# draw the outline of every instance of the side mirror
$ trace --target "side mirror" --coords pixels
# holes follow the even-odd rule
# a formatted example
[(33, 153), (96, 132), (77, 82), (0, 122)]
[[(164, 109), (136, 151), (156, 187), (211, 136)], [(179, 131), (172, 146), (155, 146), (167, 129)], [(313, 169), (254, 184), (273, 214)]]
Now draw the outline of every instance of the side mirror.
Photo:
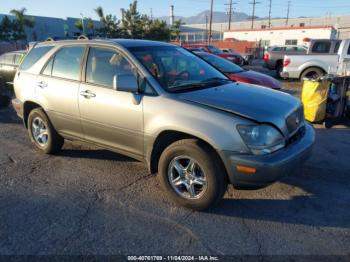
[(137, 78), (132, 74), (123, 74), (121, 75), (115, 75), (113, 79), (113, 86), (115, 90), (120, 91), (133, 93), (137, 93), (139, 90)]

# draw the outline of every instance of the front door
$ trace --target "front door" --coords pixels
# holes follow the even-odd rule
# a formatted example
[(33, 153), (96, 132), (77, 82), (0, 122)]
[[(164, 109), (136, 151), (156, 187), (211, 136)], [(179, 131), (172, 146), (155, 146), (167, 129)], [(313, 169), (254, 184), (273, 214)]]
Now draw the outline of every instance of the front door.
[(125, 57), (116, 50), (96, 47), (91, 47), (87, 58), (86, 69), (86, 82), (81, 84), (79, 94), (79, 104), (82, 126), (86, 139), (113, 148), (124, 153), (139, 157), (143, 157), (143, 105), (142, 98), (132, 93), (116, 91), (114, 81), (119, 74), (133, 74), (131, 65)]

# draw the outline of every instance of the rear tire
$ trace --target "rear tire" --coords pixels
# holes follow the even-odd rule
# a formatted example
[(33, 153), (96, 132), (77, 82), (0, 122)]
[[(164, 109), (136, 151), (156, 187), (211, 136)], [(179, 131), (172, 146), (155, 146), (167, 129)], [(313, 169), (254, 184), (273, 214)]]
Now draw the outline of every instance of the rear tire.
[(312, 67), (307, 69), (306, 69), (302, 74), (300, 78), (301, 80), (301, 81), (305, 78), (313, 79), (316, 80), (326, 74), (324, 72), (322, 69), (316, 67)]
[(64, 139), (59, 135), (52, 125), (50, 121), (44, 111), (40, 108), (36, 108), (29, 113), (28, 120), (28, 130), (29, 136), (31, 140), (40, 151), (47, 154), (52, 154), (58, 152), (62, 147), (64, 143)]
[(282, 77), (281, 75), (283, 71), (283, 61), (278, 61), (276, 65), (276, 74), (277, 78), (281, 79)]
[[(221, 200), (227, 188), (227, 175), (220, 160), (215, 151), (208, 146), (196, 139), (185, 139), (173, 143), (165, 149), (160, 158), (158, 166), (160, 180), (163, 187), (172, 200), (185, 207), (196, 210), (204, 210), (214, 206)], [(191, 168), (191, 163), (193, 164)]]

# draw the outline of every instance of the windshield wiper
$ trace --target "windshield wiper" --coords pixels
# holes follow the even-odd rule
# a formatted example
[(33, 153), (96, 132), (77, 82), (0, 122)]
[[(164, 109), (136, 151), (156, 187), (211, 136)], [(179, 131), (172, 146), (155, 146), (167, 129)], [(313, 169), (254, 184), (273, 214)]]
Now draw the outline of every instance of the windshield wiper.
[(227, 82), (231, 82), (231, 80), (229, 79), (216, 77), (212, 77), (214, 78), (210, 78), (202, 81), (199, 83), (205, 84), (220, 83)]

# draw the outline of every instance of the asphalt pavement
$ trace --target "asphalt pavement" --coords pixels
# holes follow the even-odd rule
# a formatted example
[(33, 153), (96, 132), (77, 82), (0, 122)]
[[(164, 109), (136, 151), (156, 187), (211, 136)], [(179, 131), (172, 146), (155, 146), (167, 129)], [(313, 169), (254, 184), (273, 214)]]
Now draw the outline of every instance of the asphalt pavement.
[(312, 157), (300, 168), (296, 167), (295, 174), (264, 189), (247, 191), (234, 189), (230, 186), (221, 204), (213, 210), (206, 212), (195, 212), (178, 206), (170, 201), (164, 193), (156, 176), (149, 175), (143, 164), (118, 154), (77, 142), (66, 142), (62, 152), (54, 156), (42, 155), (32, 145), (22, 124), (11, 108), (0, 109), (0, 255), (7, 255), (155, 255), (299, 255), (346, 255), (350, 254), (350, 123), (340, 124), (331, 129), (316, 126), (317, 139)]

